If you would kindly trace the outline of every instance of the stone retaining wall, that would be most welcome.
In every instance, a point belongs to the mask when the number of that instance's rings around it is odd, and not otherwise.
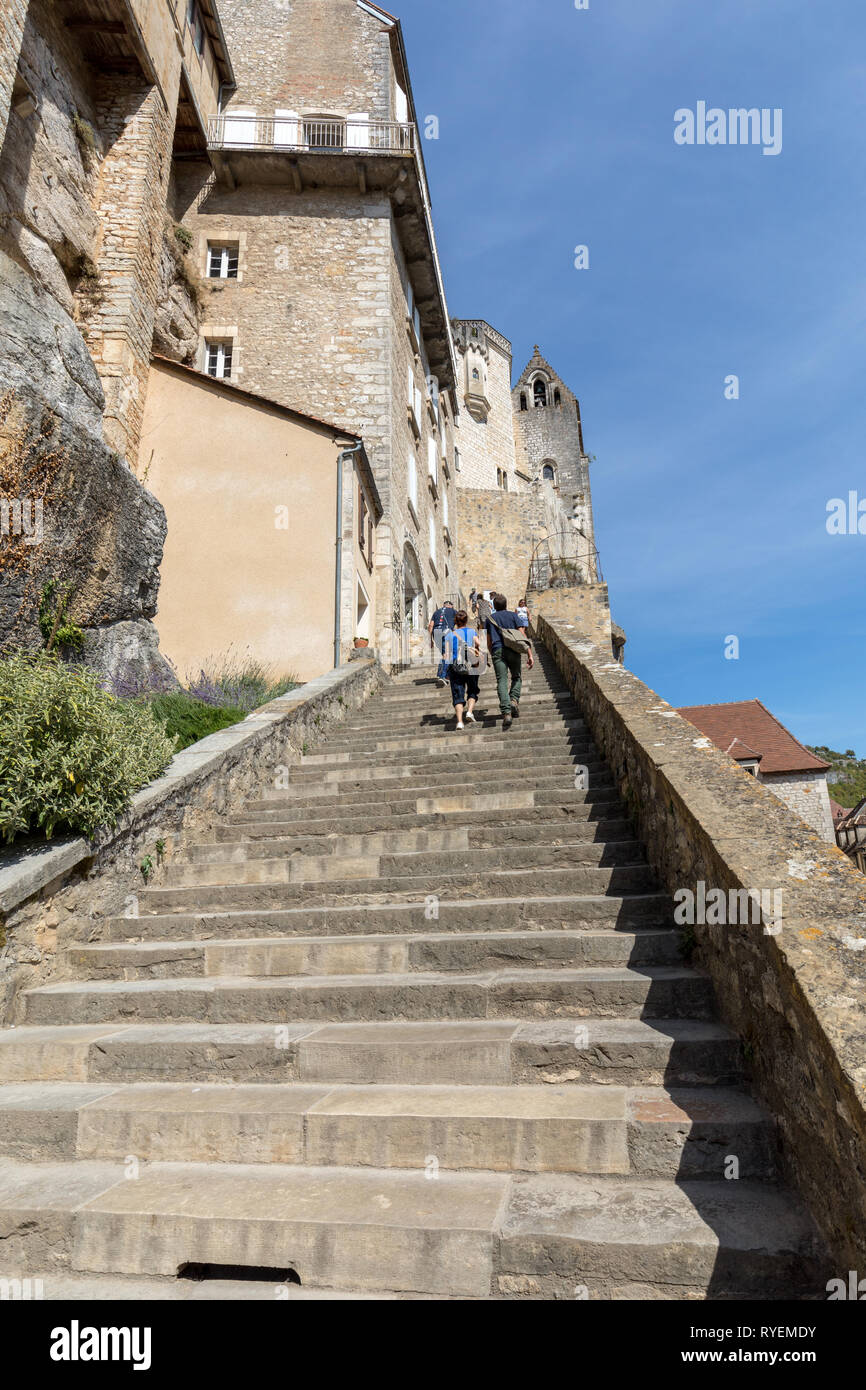
[[[580,706],[663,886],[670,891],[749,890],[781,893],[781,918],[748,925],[725,925],[698,921],[686,931],[694,946],[693,962],[712,976],[723,1018],[742,1038],[756,1091],[778,1122],[786,1175],[801,1190],[835,1257],[840,1278],[853,1269],[866,1274],[866,989],[866,880],[836,847],[831,847],[677,714],[670,706],[590,640],[540,616],[537,629]]]
[[[384,673],[375,661],[354,661],[271,702],[239,724],[212,735],[176,756],[165,775],[135,796],[129,813],[114,831],[103,834],[93,845],[80,838],[8,849],[0,853],[0,1025],[18,1021],[17,997],[21,990],[50,982],[58,954],[71,940],[97,939],[100,918],[123,913],[144,883],[139,866],[147,854],[156,862],[156,840],[165,840],[168,862],[181,832],[200,832],[240,806],[252,791],[276,783],[282,769],[297,763],[305,748],[366,701],[382,683]]]

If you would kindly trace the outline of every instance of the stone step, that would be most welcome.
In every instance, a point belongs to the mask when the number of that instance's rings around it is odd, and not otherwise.
[[[381,759],[368,764],[356,757],[332,764],[307,766],[305,761],[289,769],[286,792],[296,788],[342,786],[370,781],[380,784],[398,786],[433,778],[435,786],[448,779],[463,787],[470,778],[482,778],[489,774],[499,776],[505,762],[517,755],[495,753],[491,754],[471,752],[443,758],[434,750],[425,754],[407,755],[402,753],[395,760]],[[521,770],[528,777],[546,777],[555,772],[580,767],[586,769],[587,778],[600,777],[606,773],[606,765],[595,753],[564,742],[553,747],[547,746],[519,758]]]
[[[500,1020],[413,1022],[250,1024],[128,1024],[28,1026],[0,1029],[0,1082],[54,1081],[75,1082],[206,1082],[437,1085],[581,1084],[682,1087],[732,1085],[742,1078],[741,1044],[728,1029],[714,1021],[560,1017],[552,1021]]]
[[[393,777],[373,777],[358,772],[344,778],[290,780],[285,788],[265,790],[260,800],[250,800],[250,808],[279,803],[309,806],[324,805],[339,805],[358,799],[368,802],[377,796],[393,799],[416,799],[424,796],[484,787],[503,791],[514,784],[514,775],[503,771],[501,765],[488,771],[481,769],[474,777],[472,767],[467,765],[461,773],[439,771],[434,765],[418,771],[403,768]],[[580,760],[565,759],[536,766],[520,767],[525,786],[533,789],[577,787],[581,769],[587,768]],[[612,776],[599,765],[582,774],[591,790],[613,789]]]
[[[295,1269],[303,1286],[486,1297],[491,1289],[494,1230],[510,1179],[500,1174],[444,1174],[430,1182],[423,1173],[275,1165],[189,1164],[145,1164],[135,1182],[126,1180],[124,1164],[92,1161],[36,1165],[0,1161],[0,1232],[7,1264],[23,1274],[45,1266],[50,1251],[55,1269],[65,1259],[68,1271],[172,1277],[189,1263]]]
[[[200,861],[174,861],[163,868],[160,877],[166,886],[188,886],[199,884],[319,883],[326,881],[352,879],[376,880],[438,876],[441,885],[462,874],[514,868],[528,875],[548,867],[560,868],[583,865],[609,867],[644,863],[643,847],[636,839],[608,842],[563,838],[557,843],[528,844],[517,849],[512,845],[477,848],[453,847],[446,852],[395,848],[383,853],[295,853],[281,856],[235,855]]]
[[[597,753],[596,745],[585,730],[564,723],[543,728],[521,725],[518,733],[489,732],[475,739],[458,739],[454,737],[454,730],[439,732],[437,737],[432,737],[433,732],[413,735],[396,735],[371,741],[360,735],[342,739],[330,738],[316,751],[303,755],[301,766],[308,767],[324,766],[355,761],[364,766],[376,761],[386,764],[404,757],[413,762],[431,758],[452,761],[463,758],[482,759],[509,755],[518,747],[521,753],[535,753],[549,749],[574,748]],[[470,725],[464,732],[471,734],[479,732]]]
[[[233,978],[407,973],[414,972],[485,971],[534,965],[540,968],[676,964],[681,960],[681,933],[666,928],[632,933],[612,931],[579,931],[445,933],[361,935],[208,941],[186,941],[74,946],[64,952],[63,967],[74,979],[144,979],[224,976]]]
[[[229,824],[260,823],[269,819],[278,819],[282,822],[309,825],[319,822],[335,824],[350,817],[363,819],[364,826],[378,818],[394,818],[409,815],[420,817],[419,825],[448,824],[453,816],[486,817],[490,815],[518,824],[522,817],[540,819],[569,816],[591,819],[625,815],[624,808],[613,786],[582,791],[575,787],[572,779],[570,785],[552,789],[528,787],[517,791],[479,792],[472,790],[412,796],[396,793],[386,798],[369,793],[330,798],[327,802],[311,800],[304,804],[297,799],[247,801],[245,809],[234,812],[227,818]],[[433,821],[433,817],[449,817],[449,821]]]
[[[455,1297],[634,1298],[650,1288],[661,1297],[824,1297],[827,1269],[813,1225],[794,1196],[767,1183],[574,1175],[440,1172],[435,1182],[419,1171],[218,1164],[151,1164],[143,1167],[136,1181],[127,1181],[123,1164],[94,1161],[37,1164],[0,1162],[0,1228],[6,1262],[22,1277],[50,1264],[67,1272],[172,1277],[187,1264],[292,1268],[304,1288],[338,1288],[451,1295]]]
[[[604,926],[625,931],[672,924],[672,901],[663,893],[651,892],[627,897],[592,895],[455,900],[441,900],[434,908],[422,901],[208,913],[108,918],[106,925],[107,938],[115,941],[136,940],[159,941],[232,937],[364,934],[424,932],[434,926],[438,932],[591,929]]]
[[[403,829],[398,825],[363,833],[343,833],[320,821],[318,833],[288,834],[282,832],[280,823],[250,824],[241,831],[238,826],[217,826],[213,839],[190,844],[172,862],[212,862],[222,860],[285,856],[300,853],[358,856],[367,853],[375,854],[438,850],[444,853],[459,849],[479,848],[492,844],[530,845],[565,842],[612,843],[633,839],[631,822],[624,818],[591,821],[587,819],[510,825],[473,823],[467,815],[464,825]]]
[[[200,911],[222,908],[260,908],[338,905],[348,897],[358,904],[394,901],[416,902],[429,897],[439,901],[448,894],[464,899],[511,895],[516,887],[524,887],[530,894],[542,888],[551,895],[621,895],[652,892],[657,884],[648,865],[605,867],[571,865],[567,867],[546,866],[535,882],[533,875],[515,868],[443,873],[441,867],[434,872],[388,877],[369,875],[367,861],[336,861],[348,873],[350,866],[360,863],[363,876],[314,880],[307,877],[289,882],[215,884],[197,883],[186,886],[147,887],[138,894],[139,914]]]
[[[614,798],[588,803],[584,801],[571,802],[555,797],[547,804],[533,805],[533,799],[537,794],[530,792],[491,797],[490,801],[508,801],[516,804],[492,810],[487,807],[487,798],[470,796],[439,799],[434,803],[454,809],[419,814],[402,808],[410,803],[400,803],[395,806],[380,802],[377,807],[351,807],[343,814],[336,808],[279,809],[274,811],[235,812],[212,832],[217,841],[275,833],[316,835],[346,833],[362,834],[409,829],[428,829],[471,826],[488,839],[495,838],[490,830],[501,831],[504,839],[520,839],[520,830],[571,822],[581,836],[589,826],[595,837],[604,837],[600,826],[611,823],[630,824],[622,804]],[[482,802],[484,809],[477,809],[476,802]]]
[[[248,1085],[195,1084],[124,1085],[42,1082],[0,1085],[0,1158],[47,1163],[63,1159],[169,1162],[307,1165],[388,1169],[465,1170],[724,1178],[734,1152],[738,1178],[771,1178],[775,1171],[775,1130],[765,1113],[743,1092],[714,1087],[671,1092],[663,1088],[579,1085],[421,1086],[365,1085],[335,1086],[296,1084]]]
[[[316,790],[300,787],[291,792],[275,791],[246,803],[248,812],[270,812],[283,808],[314,812],[356,806],[369,807],[373,815],[384,800],[417,808],[420,812],[475,796],[488,797],[498,792],[513,792],[514,777],[485,775],[476,787],[470,782],[468,789],[453,777],[438,778],[434,775],[416,780],[405,778],[399,786],[362,784],[348,786],[338,791],[329,785],[323,785]],[[534,773],[524,778],[523,794],[535,792],[536,805],[548,803],[538,800],[539,793],[548,792],[559,798],[590,804],[619,801],[609,773],[599,774],[590,781],[588,791],[575,786],[577,774],[574,765],[566,764],[559,770],[542,776]]]
[[[172,1278],[153,1278],[113,1275],[61,1274],[48,1268],[31,1277],[31,1288],[39,1288],[39,1298],[47,1301],[98,1303],[103,1302],[186,1302],[291,1301],[403,1301],[424,1299],[425,1295],[361,1292],[357,1290],[305,1289],[293,1283],[279,1284],[248,1280]],[[443,1296],[426,1296],[437,1301],[446,1301]]]
[[[548,739],[535,743],[521,743],[519,751],[514,747],[500,750],[489,748],[479,739],[471,740],[455,738],[444,752],[429,743],[422,750],[399,749],[391,753],[368,756],[361,750],[348,750],[344,753],[308,755],[290,769],[291,780],[345,781],[351,776],[362,778],[375,773],[378,781],[401,775],[420,775],[432,770],[440,774],[448,772],[459,774],[468,769],[478,772],[499,770],[505,762],[518,758],[522,767],[543,769],[550,765],[580,765],[599,771],[605,767],[595,746],[583,740]]]
[[[552,1173],[514,1176],[500,1228],[495,1288],[501,1296],[552,1299],[592,1298],[608,1300],[683,1299],[812,1299],[825,1297],[827,1266],[815,1228],[798,1197],[771,1184],[754,1182],[595,1177]]]
[[[712,1016],[713,995],[708,978],[684,966],[646,966],[639,968],[518,969],[470,975],[431,973],[254,979],[223,978],[122,981],[61,982],[22,992],[26,1024],[98,1023],[155,1020],[182,1022],[244,1023],[249,1022],[419,1020],[495,1018],[551,1018],[580,1016],[705,1019]]]

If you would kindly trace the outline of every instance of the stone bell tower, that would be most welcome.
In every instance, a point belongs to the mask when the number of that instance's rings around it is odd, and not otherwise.
[[[596,582],[599,577],[590,485],[589,458],[584,449],[579,401],[540,353],[536,345],[533,355],[512,392],[517,466],[518,472],[529,477],[550,539],[550,556],[576,571],[570,577],[581,582]]]

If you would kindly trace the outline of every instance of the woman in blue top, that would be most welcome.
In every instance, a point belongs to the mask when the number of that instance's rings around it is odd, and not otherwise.
[[[477,630],[468,626],[468,614],[464,609],[456,613],[454,631],[444,637],[443,644],[443,655],[448,661],[447,671],[452,693],[452,699],[457,719],[456,730],[465,729],[464,714],[467,723],[476,723],[473,711],[479,694],[480,642]],[[463,669],[455,670],[455,662]]]

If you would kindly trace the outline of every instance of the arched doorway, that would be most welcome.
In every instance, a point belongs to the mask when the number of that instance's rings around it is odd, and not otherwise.
[[[420,563],[416,553],[410,542],[405,542],[403,552],[402,576],[403,580],[403,615],[401,649],[401,664],[407,666],[423,652],[423,642],[426,638],[426,628],[428,620],[427,603]]]

